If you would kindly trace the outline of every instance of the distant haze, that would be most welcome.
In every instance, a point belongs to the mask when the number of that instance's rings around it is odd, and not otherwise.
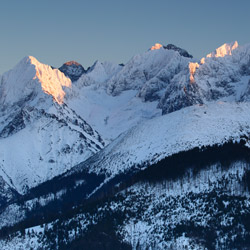
[[[161,0],[155,1],[139,0],[135,1],[129,0],[125,1],[109,0],[104,1],[66,0],[41,1],[27,0],[23,1],[17,0],[1,1],[0,6],[1,11],[0,20],[0,74],[10,69],[24,57],[30,55],[36,57],[39,61],[59,68],[66,61],[74,60],[80,63],[86,68],[93,64],[95,60],[125,63],[133,56],[146,50],[156,43],[165,44],[171,43],[183,48],[195,57],[199,59],[226,42],[238,41],[240,45],[250,42],[250,34],[249,30],[250,18],[249,12],[250,8],[250,1],[212,0],[208,1],[192,0],[188,1],[182,0]]]

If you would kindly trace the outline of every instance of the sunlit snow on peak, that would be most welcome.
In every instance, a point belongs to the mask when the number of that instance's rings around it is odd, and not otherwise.
[[[161,48],[163,46],[161,44],[157,43],[155,45],[150,48],[150,50],[156,50]]]
[[[238,47],[238,43],[236,40],[234,43],[228,44],[226,43],[224,44],[220,47],[216,49],[216,51],[211,53],[206,56],[208,57],[223,57],[227,55],[232,55],[232,51]]]
[[[31,56],[30,55],[27,59],[31,62],[30,63],[34,65],[36,70],[36,74],[33,78],[34,80],[37,79],[41,84],[42,89],[44,93],[51,95],[55,101],[59,104],[63,104],[64,100],[65,94],[63,87],[67,87],[70,88],[71,86],[71,80],[63,74],[60,70],[56,69],[52,69],[49,65],[46,65],[41,63],[35,58]]]
[[[195,82],[194,77],[195,72],[197,68],[199,68],[200,65],[198,63],[194,62],[190,62],[189,65],[190,79],[190,83],[194,83]]]
[[[69,88],[71,87],[71,80],[67,77],[60,71],[57,69],[52,69],[52,67],[48,65],[40,63],[37,59],[31,56],[26,56],[11,70],[3,74],[1,79],[0,90],[0,102],[1,106],[7,106],[27,100],[31,101],[35,99],[38,100],[43,101],[46,99],[51,99],[48,97],[46,98],[46,95],[51,95],[54,101],[60,104],[64,103],[65,91],[64,93],[66,87]]]
[[[237,41],[236,41],[232,43],[227,44],[229,43],[226,43],[222,45],[222,46],[216,49],[217,50],[211,53],[206,56],[207,58],[216,57],[225,57],[227,55],[232,55],[232,51],[235,50],[239,46]],[[205,58],[202,58],[201,60],[201,64],[204,64],[205,62]]]
[[[82,65],[75,61],[67,61],[69,62],[63,63],[68,66],[74,65],[78,66]]]

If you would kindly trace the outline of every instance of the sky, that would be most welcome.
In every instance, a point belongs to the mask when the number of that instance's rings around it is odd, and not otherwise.
[[[91,65],[97,60],[118,63],[125,63],[134,55],[142,53],[156,43],[166,45],[170,43],[174,44],[185,49],[195,57],[199,59],[226,42],[238,41],[240,45],[250,43],[250,34],[249,30],[250,20],[250,1],[246,0],[233,1],[229,0],[159,0],[155,1],[141,0],[45,0],[2,0],[0,4],[0,74],[12,68],[24,57],[28,55],[34,56],[41,62],[59,68],[64,62],[72,60],[78,61],[86,68]]]

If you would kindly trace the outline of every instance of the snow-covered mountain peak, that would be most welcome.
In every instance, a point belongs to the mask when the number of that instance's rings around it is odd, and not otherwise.
[[[191,55],[185,50],[173,44],[168,44],[165,46],[159,43],[155,43],[155,45],[154,45],[149,49],[150,51],[154,50],[158,50],[162,48],[166,50],[172,50],[176,51],[182,56],[189,58],[193,58],[193,56]]]
[[[65,63],[58,69],[65,74],[65,76],[69,77],[70,78],[72,82],[77,81],[86,71],[82,65],[75,61],[69,61]]]
[[[31,56],[26,56],[18,63],[21,64],[27,64],[27,65],[31,64],[35,65],[39,65],[40,63],[35,57]]]
[[[107,92],[114,96],[118,95],[123,91],[133,89],[140,90],[144,87],[146,83],[146,89],[153,87],[155,90],[160,91],[168,84],[170,79],[179,72],[182,68],[187,66],[190,59],[183,56],[177,51],[170,49],[159,48],[161,49],[156,49],[147,51],[141,54],[135,56],[116,74],[108,81],[108,87]],[[145,96],[143,93],[138,96]],[[152,92],[151,90],[145,92]]]
[[[154,44],[156,45],[154,45],[149,49],[151,50],[155,50],[159,49],[163,47],[161,44],[157,43]]]
[[[239,46],[237,41],[230,43],[226,43],[221,46],[222,47],[217,48],[215,52],[208,54],[207,57],[213,57],[211,56],[218,57],[224,57],[226,55],[232,55],[232,51],[236,49]]]
[[[56,102],[60,104],[64,102],[65,91],[64,93],[63,87],[67,87],[70,88],[71,86],[71,80],[63,74],[60,70],[56,69],[53,69],[49,66],[44,64],[38,63],[40,64],[36,64],[36,76],[32,79],[38,79],[41,84],[42,90],[47,94],[51,95]]]
[[[45,181],[71,168],[83,160],[100,150],[105,144],[100,135],[84,120],[73,110],[67,106],[66,100],[64,100],[66,89],[71,87],[71,80],[67,77],[59,69],[53,69],[48,65],[43,64],[33,57],[25,57],[11,70],[5,73],[0,80],[0,157],[1,161],[0,166],[0,176],[3,176],[5,182],[20,193],[25,192],[27,188],[38,185],[38,183]]]
[[[79,66],[81,65],[81,64],[75,61],[69,61],[65,63],[64,64],[68,66],[74,65]]]
[[[225,44],[218,48],[215,52],[211,53],[206,57],[201,60],[201,62],[196,62],[193,60],[189,60],[187,64],[183,69],[180,74],[175,74],[173,80],[168,84],[164,95],[160,102],[158,107],[163,109],[163,114],[175,111],[187,106],[215,101],[245,101],[250,100],[250,93],[248,85],[250,78],[250,72],[249,68],[250,64],[250,45],[238,46],[237,41],[230,44]]]
[[[71,88],[71,80],[67,77],[60,71],[56,69],[53,69],[48,65],[40,63],[37,59],[31,56],[27,56],[22,59],[13,69],[3,74],[0,84],[0,102],[3,106],[8,105],[12,105],[16,103],[26,99],[32,95],[33,99],[38,96],[40,98],[44,98],[44,93],[52,96],[57,103],[62,104],[64,100],[65,93],[63,89],[65,87]]]
[[[87,86],[92,85],[98,85],[105,82],[111,78],[114,75],[119,72],[122,68],[122,66],[114,63],[108,62],[101,62],[97,60],[92,66],[88,68],[87,72],[80,77],[76,83],[77,87]]]
[[[224,57],[228,55],[232,55],[232,51],[239,47],[238,43],[236,40],[235,42],[227,43],[224,44],[215,50],[214,52],[210,53],[206,56],[207,58],[216,57]],[[201,64],[205,63],[205,58],[202,58],[201,60]]]

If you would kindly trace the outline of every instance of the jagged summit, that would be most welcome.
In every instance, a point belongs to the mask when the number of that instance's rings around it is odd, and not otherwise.
[[[227,56],[232,56],[232,52],[239,47],[238,43],[236,40],[235,42],[227,43],[224,44],[215,50],[215,51],[208,54],[207,54],[206,58],[204,57],[200,60],[200,64],[196,62],[191,62],[189,63],[190,79],[190,83],[194,83],[195,82],[194,77],[194,75],[196,71],[200,66],[206,62],[206,59],[211,58],[219,58]]]
[[[193,58],[193,56],[191,55],[185,50],[172,44],[169,44],[165,46],[161,45],[163,44],[157,43],[151,47],[150,50],[157,50],[163,48],[169,50],[173,50],[179,52],[180,55],[188,58]]]
[[[29,64],[38,65],[41,63],[33,56],[27,55],[29,56],[25,56],[23,59],[21,59],[19,63],[23,63],[26,64],[24,63]]]
[[[236,49],[239,46],[237,41],[230,43],[226,43],[221,46],[220,47],[216,49],[216,51],[211,53],[206,56],[208,57],[223,57],[227,55],[232,55],[232,51]]]
[[[51,66],[40,63],[37,59],[31,56],[27,56],[20,61],[13,69],[3,74],[0,80],[0,155],[1,162],[0,167],[0,189],[1,187],[1,177],[12,188],[20,193],[25,192],[28,188],[55,176],[69,169],[99,150],[103,147],[104,143],[99,134],[81,117],[72,109],[68,107],[65,99],[66,89],[71,87],[71,80],[67,77],[60,70],[51,68]]]
[[[157,43],[154,44],[156,45],[154,45],[149,49],[151,50],[155,50],[159,49],[163,47],[161,44]]]
[[[68,66],[74,65],[78,66],[82,65],[75,61],[67,61],[69,62],[63,63]]]
[[[226,43],[224,44],[218,48],[213,52],[208,54],[206,57],[206,58],[217,57],[224,57],[228,55],[232,55],[233,50],[237,49],[239,46],[237,41],[229,43]],[[201,64],[203,64],[205,62],[205,58],[204,56],[201,60]]]
[[[79,63],[75,61],[69,61],[65,63],[58,69],[65,74],[65,76],[69,77],[70,78],[72,82],[77,81],[82,75],[82,74],[86,73],[86,71],[83,66]]]
[[[77,82],[76,85],[79,84],[82,86],[84,85],[85,86],[92,85],[98,83],[103,83],[109,79],[119,71],[123,66],[114,63],[108,62],[101,62],[98,60],[96,60],[93,65],[88,68],[85,74],[82,75]]]
[[[199,103],[206,103],[216,101],[224,101],[235,102],[250,101],[250,95],[249,87],[250,79],[250,73],[249,68],[250,62],[249,58],[250,52],[250,45],[238,46],[237,41],[229,44],[224,44],[206,57],[202,59],[200,63],[196,62],[189,62],[189,78],[186,77],[182,82],[182,78],[178,78],[174,85],[166,91],[164,101],[165,103],[163,109],[163,113],[171,112],[181,108],[183,104],[190,106]],[[178,99],[177,96],[178,91],[175,90],[176,83],[179,86],[183,85],[180,89]],[[168,107],[176,107],[172,109]],[[172,98],[173,94],[175,98]],[[163,103],[162,99],[160,103]]]
[[[164,49],[173,50],[179,52],[179,54],[185,57],[189,58],[193,58],[193,56],[191,55],[185,50],[172,44],[168,44],[167,46],[163,46]]]
[[[88,73],[92,71],[97,67],[102,64],[99,60],[96,60],[93,64],[93,65],[88,67],[87,71]]]
[[[139,54],[130,59],[123,68],[108,81],[108,87],[107,92],[115,96],[119,94],[124,91],[134,89],[139,91],[138,96],[147,101],[154,101],[160,98],[164,93],[163,91],[170,82],[173,77],[177,75],[181,71],[187,68],[190,58],[185,57],[180,55],[177,51],[166,49],[162,47],[158,49],[148,50],[141,54]]]
[[[61,72],[57,69],[53,69],[48,65],[40,63],[35,57],[30,56],[26,56],[11,70],[3,74],[1,79],[0,90],[1,94],[0,97],[0,101],[1,105],[11,105],[26,99],[29,97],[35,99],[33,98],[37,97],[41,98],[44,93],[52,96],[57,103],[62,104],[64,100],[65,93],[63,89],[65,87],[71,88],[71,80],[68,78]]]

